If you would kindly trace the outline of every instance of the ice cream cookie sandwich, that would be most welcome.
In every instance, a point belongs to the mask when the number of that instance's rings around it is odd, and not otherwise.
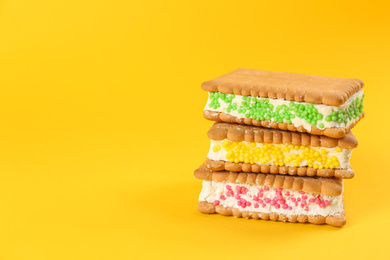
[[[310,135],[306,133],[292,132],[275,129],[271,129],[245,125],[222,123],[217,122],[212,125],[207,135],[211,140],[210,147],[205,164],[208,169],[215,171],[220,171],[224,170],[238,172],[246,172],[280,174],[307,176],[333,177],[346,179],[354,177],[354,172],[351,168],[350,161],[352,150],[357,147],[358,143],[352,132],[347,133],[343,138],[333,138],[325,136]]]
[[[363,90],[363,81],[356,79],[349,79],[333,77],[315,76],[291,73],[273,72],[249,69],[238,69],[220,77],[203,83],[202,89],[209,92],[209,97],[203,114],[206,119],[225,122],[259,126],[290,131],[305,132],[317,135],[323,135],[335,138],[341,138],[356,125],[364,115],[363,108],[364,95]]]
[[[342,180],[334,178],[282,176],[281,175],[246,173],[242,172],[238,173],[225,171],[215,172],[207,169],[203,165],[194,172],[194,176],[199,179],[203,180],[202,189],[199,198],[198,209],[200,212],[209,214],[218,213],[223,215],[248,218],[303,223],[307,222],[315,224],[327,224],[339,227],[345,225],[346,221],[344,210],[343,193],[343,185]]]

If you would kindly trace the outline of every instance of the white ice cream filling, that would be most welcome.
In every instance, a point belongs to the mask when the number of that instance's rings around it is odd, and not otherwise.
[[[362,100],[364,94],[362,89],[354,94],[343,104],[339,106],[333,106],[321,104],[313,104],[305,102],[293,102],[299,105],[304,105],[311,104],[318,112],[318,113],[323,115],[323,118],[316,120],[317,124],[316,126],[321,129],[336,127],[337,128],[346,128],[355,123],[360,117],[352,118],[348,120],[346,125],[343,120],[343,122],[327,121],[325,116],[332,115],[332,111],[343,111],[347,110],[352,103],[357,99]],[[212,101],[211,97],[210,99],[211,91],[204,110],[220,112],[239,118],[247,118],[244,112],[239,112],[239,109],[229,109],[229,103],[219,98],[219,107],[213,108],[210,104]],[[302,126],[302,127],[310,132],[313,125],[309,123],[304,119],[297,116],[293,117],[295,118],[290,118],[292,124],[296,127]],[[255,97],[259,100],[267,100],[268,103],[273,105],[275,108],[279,106],[289,106],[292,101],[281,99],[276,99]],[[238,108],[242,106],[249,101],[244,100],[245,96],[239,95],[235,95],[231,102],[232,103],[236,103]],[[275,118],[271,118],[267,121],[274,122]]]
[[[312,147],[308,147],[320,153],[322,149],[326,151],[326,155],[329,159],[334,156],[336,157],[340,165],[334,168],[348,169],[350,164],[350,160],[352,153],[353,149],[341,149],[341,152],[336,151],[336,147],[331,148],[321,147]],[[223,147],[223,142],[228,139],[220,140],[211,140],[210,148],[207,157],[212,160],[231,161],[227,157],[228,151]],[[302,153],[300,145],[298,150],[292,149],[288,152],[283,153],[285,158],[290,155]],[[303,159],[299,164],[299,165],[294,167],[305,167],[309,165],[308,159]],[[274,165],[272,159],[268,162],[263,164],[258,161],[254,161],[255,164],[262,165]],[[293,161],[289,162],[285,161],[283,166],[289,166],[293,167],[294,166]],[[264,143],[256,143],[256,147],[253,147],[255,150],[257,147],[262,148],[264,145]],[[287,146],[284,144],[271,144],[279,147]],[[216,146],[220,146],[220,150],[216,151],[212,149]],[[249,147],[251,143],[245,141],[241,141]],[[317,160],[311,163],[314,164],[321,164]]]
[[[325,216],[342,214],[344,210],[343,195],[335,196],[319,194],[313,194],[296,191],[295,190],[270,188],[266,186],[259,185],[231,183],[227,182],[203,181],[202,190],[199,197],[199,201],[204,201],[227,207],[237,208],[243,211],[263,213],[273,213],[289,215],[318,215]]]

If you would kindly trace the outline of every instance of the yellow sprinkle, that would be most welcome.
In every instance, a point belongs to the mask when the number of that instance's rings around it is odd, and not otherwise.
[[[213,147],[213,151],[216,152],[220,151],[221,150],[221,146],[219,145],[217,145]]]
[[[318,164],[314,164],[313,167],[314,169],[318,169],[319,168]]]
[[[321,149],[321,151],[320,151],[322,155],[328,154],[326,153],[328,152],[324,149]]]
[[[228,146],[230,143],[230,141],[226,139],[225,139],[222,144],[224,148],[225,147]]]
[[[336,149],[335,150],[340,153],[341,151],[342,153],[342,148],[340,147],[336,147]]]
[[[296,150],[298,150],[300,147],[297,145],[295,145],[294,148]]]

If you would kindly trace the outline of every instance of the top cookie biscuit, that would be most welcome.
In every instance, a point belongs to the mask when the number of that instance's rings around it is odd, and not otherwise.
[[[277,99],[282,99],[290,101],[305,102],[316,104],[321,104],[333,106],[339,106],[343,104],[355,93],[362,89],[364,84],[363,81],[356,79],[349,79],[334,77],[315,76],[309,75],[291,73],[275,72],[271,72],[259,70],[241,68],[219,77],[205,82],[201,85],[203,90],[211,92],[221,92],[227,94],[233,94],[247,96],[259,97]]]

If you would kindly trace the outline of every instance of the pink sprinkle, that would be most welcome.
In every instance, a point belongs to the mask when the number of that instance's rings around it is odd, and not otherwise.
[[[265,186],[267,187],[264,187],[264,189],[265,191],[269,191],[269,187]]]
[[[246,203],[246,200],[244,199],[240,199],[241,203],[244,204]]]
[[[259,193],[259,197],[263,197],[263,193]]]
[[[238,201],[237,204],[239,206],[241,206],[242,205],[241,201]]]
[[[242,204],[241,206],[242,208],[246,208],[246,204]]]
[[[226,189],[230,190],[231,188],[231,186],[230,185],[226,185]]]
[[[285,205],[285,200],[281,199],[280,201],[279,199],[279,203],[283,205]]]
[[[322,208],[326,206],[325,205],[324,203],[320,203],[320,205],[318,205]]]
[[[327,200],[325,200],[324,203],[326,206],[330,205],[330,202]]]
[[[257,204],[256,202],[254,205],[254,208],[258,208],[259,206],[258,202]]]
[[[290,196],[290,193],[287,191],[285,194],[286,196]]]
[[[278,209],[280,208],[280,204],[275,204],[275,208]]]
[[[309,202],[313,202],[311,203],[315,202],[315,199],[314,198],[310,198],[309,201]]]
[[[307,205],[307,204],[306,200],[303,200],[302,203],[303,205]]]
[[[259,192],[263,192],[263,189],[261,188],[260,187]]]
[[[292,210],[292,207],[290,206],[287,208],[290,210]]]
[[[270,203],[271,205],[275,205],[276,204],[274,200],[273,199]]]
[[[292,203],[293,202],[296,202],[296,198],[291,198]]]
[[[219,200],[215,200],[214,202],[214,206],[215,204],[216,206],[220,204],[220,201]]]
[[[236,192],[240,192],[241,191],[241,187],[240,186],[236,186],[235,188]]]
[[[295,206],[298,206],[298,202],[295,202]]]
[[[300,191],[300,195],[301,193],[302,195],[306,193],[304,191]]]
[[[227,198],[223,195],[221,195],[220,198],[221,200],[225,200]]]
[[[319,195],[316,197],[319,199],[322,197]]]
[[[321,203],[320,199],[316,198],[318,199],[315,199],[315,202],[316,204],[320,204]]]
[[[261,199],[258,200],[259,203],[263,203],[263,200]]]
[[[253,196],[253,200],[256,201],[258,201],[258,197],[257,196]]]
[[[246,204],[246,206],[251,206],[251,202],[247,201]]]
[[[262,205],[263,208],[267,206],[266,205],[264,202]]]
[[[300,202],[301,200],[301,198],[297,198],[297,201]]]
[[[287,203],[286,205],[285,203],[283,206],[283,209],[287,209],[288,207]]]
[[[276,197],[279,199],[277,200],[282,200],[283,198],[284,197],[280,195]]]
[[[302,195],[302,199],[307,199],[308,198],[305,194],[303,197]]]
[[[269,198],[265,198],[265,202],[268,203],[271,201]]]
[[[301,208],[304,208],[305,205],[304,204],[300,204]]]
[[[304,210],[307,211],[309,211],[309,207],[307,205]]]
[[[236,199],[240,199],[241,198],[239,194],[236,194],[235,197]]]

